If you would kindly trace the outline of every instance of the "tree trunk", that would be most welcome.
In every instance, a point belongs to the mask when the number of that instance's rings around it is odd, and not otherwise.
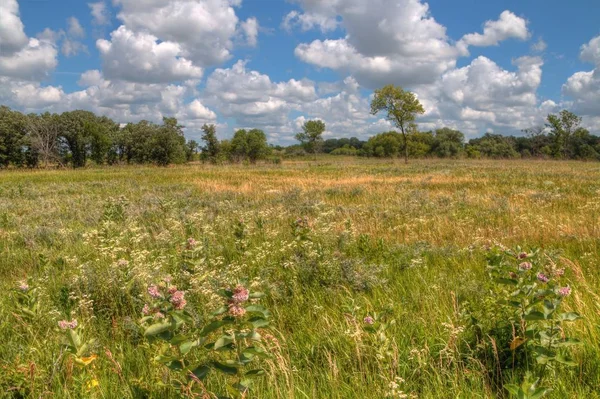
[[[408,164],[408,153],[407,138],[405,133],[403,131],[404,148],[404,152],[405,164]]]

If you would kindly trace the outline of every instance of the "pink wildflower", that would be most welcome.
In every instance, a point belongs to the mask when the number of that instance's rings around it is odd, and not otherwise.
[[[162,296],[157,286],[155,285],[150,285],[148,288],[148,292],[151,297],[157,299],[157,298],[161,298]]]
[[[557,269],[554,271],[554,275],[558,277],[563,276],[565,272],[565,270],[561,268],[562,269]]]
[[[170,275],[166,275],[163,279],[164,282],[169,283],[172,281],[172,277]]]
[[[184,294],[186,294],[182,291],[175,291],[171,297],[170,300],[176,310],[183,310],[187,303],[185,299],[184,298]]]
[[[229,309],[229,315],[236,318],[239,318],[243,317],[246,313],[246,309],[236,304],[230,304]]]
[[[532,264],[529,262],[523,262],[519,264],[519,269],[524,270],[530,270],[532,268]]]
[[[365,324],[371,325],[374,324],[374,319],[370,316],[366,316],[363,320]]]
[[[546,283],[550,280],[549,279],[546,275],[542,273],[538,273],[537,275],[537,279],[542,282],[545,283]]]
[[[528,257],[528,254],[524,252],[522,252],[518,254],[518,259],[524,259]]]
[[[165,315],[164,314],[160,312],[157,312],[154,314],[154,318],[157,319],[161,319],[165,318]]]
[[[20,282],[18,287],[20,291],[27,292],[25,291],[29,290],[29,286],[26,281],[22,281]]]
[[[188,238],[186,246],[187,246],[187,249],[192,249],[196,246],[197,242],[194,238]]]
[[[558,294],[563,297],[569,296],[571,292],[571,288],[568,286],[564,287],[562,287],[558,289]]]
[[[145,315],[149,315],[151,313],[148,304],[145,304],[142,310],[142,314]]]
[[[175,286],[170,286],[167,291],[170,295],[172,295],[177,291],[177,287]]]
[[[76,319],[71,320],[73,321],[62,320],[58,322],[58,325],[60,329],[64,330],[71,329],[75,329],[78,325],[78,323]]]
[[[248,289],[247,289],[241,285],[239,285],[234,288],[232,298],[233,302],[238,303],[242,303],[248,300],[249,298],[249,293]]]

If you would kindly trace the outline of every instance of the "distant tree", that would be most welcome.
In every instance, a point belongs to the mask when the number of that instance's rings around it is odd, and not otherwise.
[[[27,120],[24,115],[17,111],[13,111],[8,107],[4,106],[0,106],[0,167],[7,167],[11,164],[21,166],[25,164],[25,153],[24,149],[27,145]]]
[[[186,144],[186,158],[188,162],[194,160],[194,158],[198,151],[199,145],[195,140],[189,140]]]
[[[490,158],[500,159],[501,158],[517,158],[521,155],[516,150],[515,145],[516,143],[514,137],[504,136],[497,134],[486,133],[485,135],[479,138],[474,138],[469,141],[469,152],[472,154],[476,154]]]
[[[203,133],[201,137],[205,144],[203,148],[203,155],[213,162],[216,162],[219,152],[220,147],[219,145],[219,141],[216,135],[216,126],[213,124],[203,124],[202,129]]]
[[[244,129],[238,129],[231,140],[230,157],[233,162],[240,162],[247,157],[248,151],[248,132]]]
[[[393,131],[378,134],[371,137],[363,147],[364,154],[367,156],[382,157],[391,157],[389,158],[397,157],[403,145],[402,139],[400,133]]]
[[[45,168],[51,163],[61,164],[61,159],[59,155],[59,140],[61,129],[59,115],[46,112],[40,115],[32,114],[28,115],[27,120],[27,128],[29,133],[31,146],[33,150],[37,153]]]
[[[381,111],[385,111],[387,114],[386,119],[395,124],[396,127],[400,129],[403,138],[405,163],[408,163],[408,141],[407,136],[410,132],[410,125],[416,118],[416,114],[423,114],[425,110],[413,92],[405,91],[400,87],[392,85],[387,85],[382,88],[375,90],[374,97],[371,103],[371,113],[374,115]]]
[[[559,115],[549,114],[547,118],[547,126],[550,130],[549,135],[551,137],[553,144],[553,152],[556,157],[566,159],[570,157],[570,142],[576,132],[579,128],[582,118],[567,110],[561,110]]]
[[[323,141],[322,135],[326,128],[324,122],[320,120],[309,120],[304,123],[302,127],[303,131],[296,134],[295,138],[301,142],[306,152],[311,153],[316,156],[316,154],[320,151],[322,147]]]
[[[260,159],[264,159],[270,152],[270,148],[268,145],[265,133],[259,129],[251,129],[247,134],[247,156],[250,162],[254,163]]]
[[[432,148],[432,150],[437,156],[445,158],[455,158],[460,156],[464,150],[464,133],[445,127],[435,131],[434,142]]]

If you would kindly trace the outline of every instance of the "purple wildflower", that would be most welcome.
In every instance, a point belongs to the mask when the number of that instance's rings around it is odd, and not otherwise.
[[[148,305],[149,304],[145,304],[142,310],[142,314],[147,316],[148,315],[150,314],[150,309]]]
[[[73,321],[62,320],[58,322],[58,325],[60,329],[64,330],[71,329],[75,329],[78,325],[78,323],[76,319],[71,320]]]
[[[234,303],[242,303],[248,300],[249,298],[249,293],[248,289],[247,289],[241,285],[239,285],[234,288],[233,293],[232,299]]]
[[[530,270],[532,268],[532,264],[529,262],[523,262],[519,264],[519,269],[524,270]]]
[[[546,283],[550,280],[549,279],[546,275],[542,273],[538,273],[537,275],[537,279],[542,282],[545,283]]]
[[[29,286],[26,281],[20,281],[19,284],[18,289],[24,292],[25,292],[29,290]]]
[[[371,325],[374,324],[374,319],[370,316],[366,316],[363,320],[365,324]]]
[[[568,286],[564,287],[562,287],[558,289],[558,294],[563,297],[569,296],[571,292],[571,288]]]

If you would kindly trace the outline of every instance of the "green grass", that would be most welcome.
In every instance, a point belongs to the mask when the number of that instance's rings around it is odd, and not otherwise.
[[[270,332],[279,342],[272,345],[275,356],[262,364],[268,373],[248,395],[257,398],[383,398],[390,392],[389,383],[400,376],[402,392],[421,398],[475,398],[502,397],[507,393],[491,382],[489,373],[469,348],[464,313],[466,303],[477,304],[485,298],[487,245],[540,247],[565,257],[566,281],[575,291],[565,302],[566,309],[579,312],[584,318],[570,325],[568,333],[584,342],[573,351],[578,368],[559,368],[551,372],[552,398],[600,398],[600,166],[596,163],[537,161],[414,161],[409,163],[323,156],[316,161],[287,161],[282,165],[230,166],[187,165],[166,168],[140,167],[45,171],[8,171],[0,173],[0,283],[4,293],[0,303],[0,390],[7,397],[107,398],[178,397],[179,391],[158,384],[169,380],[165,370],[153,361],[157,349],[141,340],[134,328],[145,300],[145,286],[168,274],[187,292],[188,307],[201,325],[218,305],[215,290],[242,281],[268,294],[264,303],[273,313]],[[84,335],[96,338],[98,359],[84,373],[62,356],[58,322],[69,308],[83,326]],[[22,321],[14,313],[13,296],[9,293],[24,277],[40,288],[41,317],[34,323]],[[362,317],[388,308],[395,323],[388,330],[385,344],[363,331]],[[303,216],[310,222],[309,240],[300,242],[293,237],[291,223]],[[189,236],[197,239],[199,248],[191,262],[181,254]],[[241,218],[248,232],[241,241],[234,236],[234,227]],[[127,279],[115,262],[123,257],[131,262]],[[221,392],[224,379],[209,377],[209,388]],[[502,370],[505,382],[511,381],[511,370]],[[97,387],[87,387],[92,379],[99,381]]]

